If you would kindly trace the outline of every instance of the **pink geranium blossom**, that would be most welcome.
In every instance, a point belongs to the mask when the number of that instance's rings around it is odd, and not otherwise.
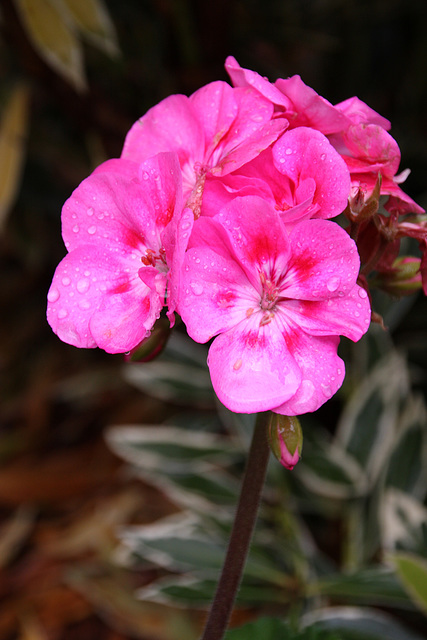
[[[139,164],[124,160],[107,162],[81,183],[64,205],[62,213],[63,237],[68,253],[58,266],[48,296],[47,318],[52,328],[64,342],[80,347],[100,347],[110,353],[127,352],[139,344],[149,333],[164,306],[169,267],[177,261],[176,250],[183,256],[187,244],[182,239],[182,203],[180,166],[176,154],[164,153]]]
[[[369,327],[370,311],[367,292],[356,284],[360,264],[355,244],[337,224],[324,220],[307,220],[296,225],[289,235],[276,210],[258,196],[235,198],[214,218],[203,217],[196,221],[184,263],[179,311],[192,338],[203,343],[216,336],[209,350],[209,367],[213,385],[220,400],[232,411],[254,412],[272,409],[278,413],[294,415],[316,410],[342,386],[345,365],[336,353],[340,334],[357,341]]]
[[[275,141],[288,125],[286,119],[272,120],[273,104],[251,88],[233,88],[225,82],[217,81],[204,86],[189,97],[182,95],[172,95],[153,107],[133,125],[126,138],[122,154],[123,158],[139,162],[159,152],[175,151],[178,155],[182,171],[184,199],[199,217],[205,179],[214,176],[224,176],[234,171],[253,158]]]

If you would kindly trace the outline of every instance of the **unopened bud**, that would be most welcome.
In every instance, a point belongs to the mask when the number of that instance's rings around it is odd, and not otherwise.
[[[151,331],[150,335],[131,351],[125,355],[125,360],[128,362],[147,362],[152,360],[158,356],[163,350],[167,342],[171,332],[170,324],[168,318],[159,318],[155,323]]]
[[[410,256],[406,256],[398,258],[394,261],[390,270],[383,273],[378,273],[377,278],[377,286],[391,295],[400,297],[412,294],[422,288],[422,281],[420,269],[421,259]]]
[[[303,439],[302,429],[298,418],[294,416],[288,416],[272,413],[270,421],[268,434],[270,447],[274,455],[285,468],[292,470],[299,460],[301,454]]]

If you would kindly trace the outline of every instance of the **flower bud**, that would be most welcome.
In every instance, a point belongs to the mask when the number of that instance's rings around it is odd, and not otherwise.
[[[166,318],[159,318],[155,323],[149,336],[145,339],[131,351],[125,355],[126,362],[147,362],[152,360],[158,356],[163,350],[169,338],[171,331],[169,320]]]
[[[382,273],[378,273],[376,280],[377,286],[391,295],[400,297],[411,294],[422,288],[422,282],[420,268],[421,259],[414,257],[406,256],[398,258],[394,261],[390,270]]]
[[[285,468],[292,470],[299,460],[302,448],[303,436],[301,426],[297,417],[293,416],[288,416],[272,413],[269,425],[268,436],[270,448],[275,456]]]

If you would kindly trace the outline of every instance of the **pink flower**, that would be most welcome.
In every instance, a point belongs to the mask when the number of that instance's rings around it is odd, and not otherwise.
[[[182,171],[184,199],[193,210],[197,218],[200,213],[204,184],[207,177],[228,175],[253,158],[275,141],[288,125],[286,119],[272,120],[273,104],[251,88],[232,88],[227,83],[218,81],[204,86],[189,97],[182,95],[172,95],[155,106],[134,124],[126,137],[122,157],[139,163],[157,152],[175,151],[178,155]]]
[[[325,136],[318,131],[305,127],[299,127],[284,133],[274,145],[263,152],[236,172],[220,179],[210,181],[206,186],[205,196],[202,211],[203,215],[215,215],[221,207],[237,195],[258,195],[268,201],[280,212],[284,223],[290,225],[307,218],[329,218],[339,215],[347,205],[350,188],[350,174],[344,161]]]
[[[370,309],[366,291],[356,284],[360,263],[355,245],[346,232],[335,223],[324,220],[307,220],[296,225],[288,235],[278,213],[267,203],[256,195],[233,199],[215,218],[203,217],[196,221],[184,263],[179,311],[190,335],[196,342],[205,342],[217,335],[210,348],[208,362],[213,385],[220,401],[232,411],[248,413],[269,410],[290,416],[315,410],[334,394],[341,385],[344,377],[344,364],[337,354],[340,334],[357,341],[367,330],[370,320]]]
[[[164,305],[169,267],[183,259],[186,243],[183,238],[186,212],[182,213],[181,174],[176,154],[164,153],[152,158],[139,165],[130,161],[118,160],[107,162],[81,183],[64,205],[62,212],[63,237],[68,253],[58,266],[48,296],[47,319],[52,328],[63,341],[78,347],[100,347],[110,353],[128,352],[148,336]],[[173,313],[174,299],[169,304],[169,311]]]

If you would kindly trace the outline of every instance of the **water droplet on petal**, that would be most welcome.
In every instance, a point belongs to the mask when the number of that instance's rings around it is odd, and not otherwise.
[[[88,216],[92,216],[94,212],[94,211],[93,207],[89,207],[87,210],[87,214]]]
[[[94,235],[95,234],[97,229],[96,230],[96,226],[92,225],[94,226],[89,227],[88,230],[87,230],[90,235]]]
[[[84,278],[78,281],[76,287],[79,293],[83,293],[87,292],[90,286],[90,281],[86,278]]]
[[[72,230],[73,230],[74,233],[78,233],[79,231],[79,225],[75,225]]]
[[[291,155],[292,154],[292,150],[291,148],[287,148],[285,151],[286,156],[287,155]]]
[[[337,276],[333,277],[328,280],[326,285],[328,290],[331,292],[335,292],[338,288],[340,283],[340,280]]]
[[[359,288],[358,295],[359,293],[359,297],[363,299],[367,297],[368,294],[367,293],[365,289],[361,288]]]
[[[60,297],[60,293],[58,289],[56,287],[52,287],[49,291],[47,297],[48,301],[52,303],[56,302],[59,298]]]
[[[237,371],[241,368],[242,364],[242,360],[240,357],[238,360],[237,359],[233,365],[233,369],[236,371]]]
[[[91,304],[88,300],[84,299],[79,302],[79,306],[82,310],[86,310],[90,308]]]
[[[192,282],[191,281],[190,286],[192,290],[195,295],[200,295],[202,294],[204,289],[202,284],[197,282]]]
[[[70,278],[66,276],[62,278],[62,284],[65,286],[69,286],[71,282]]]
[[[58,317],[59,319],[63,319],[67,317],[68,315],[68,311],[65,309],[60,309],[58,313]]]
[[[325,160],[326,156],[325,152],[324,154],[323,152],[320,156],[321,161],[322,160]]]

